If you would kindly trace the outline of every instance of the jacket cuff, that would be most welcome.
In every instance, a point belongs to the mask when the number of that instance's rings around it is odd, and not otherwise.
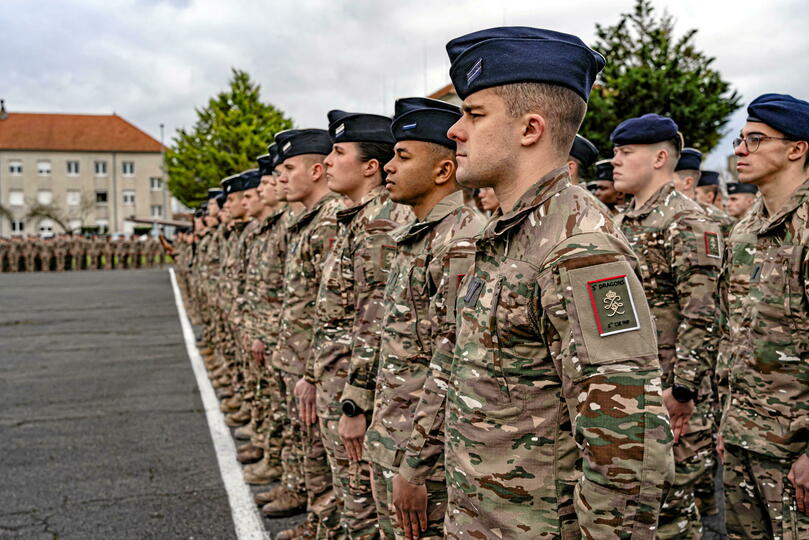
[[[346,384],[342,394],[341,401],[349,400],[354,402],[361,409],[366,412],[372,412],[374,405],[374,391]]]

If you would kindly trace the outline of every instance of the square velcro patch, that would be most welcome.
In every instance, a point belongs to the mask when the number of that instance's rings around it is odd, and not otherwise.
[[[712,258],[721,259],[722,251],[720,239],[718,234],[714,232],[704,232],[704,239],[706,256]]]
[[[599,335],[603,337],[615,334],[639,329],[640,327],[633,297],[627,279],[627,274],[587,281],[588,291]]]

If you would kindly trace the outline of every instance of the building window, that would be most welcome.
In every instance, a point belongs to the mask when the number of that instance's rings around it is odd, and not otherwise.
[[[162,205],[151,205],[151,216],[155,218],[163,217],[162,216],[163,214]]]
[[[37,202],[42,205],[48,205],[52,204],[53,200],[53,195],[51,190],[39,190],[37,194]]]
[[[37,174],[40,176],[51,176],[51,165],[50,161],[39,161],[37,164]]]
[[[96,222],[96,228],[97,226],[99,234],[104,234],[108,232],[109,225],[108,220],[102,219],[97,219]]]
[[[134,174],[135,167],[135,163],[132,161],[123,161],[122,164],[122,172],[124,176],[133,176]]]
[[[81,192],[77,190],[68,190],[66,193],[66,204],[69,206],[79,206],[81,201]]]
[[[20,233],[24,232],[24,221],[20,219],[16,219],[11,221],[11,229],[13,233]]]
[[[21,161],[9,161],[9,174],[12,176],[18,176],[22,175],[23,171],[23,166]]]
[[[68,223],[68,225],[71,231],[75,232],[79,232],[80,231],[82,226],[82,222],[81,219],[71,219]]]
[[[123,204],[126,205],[134,205],[135,203],[135,191],[133,190],[125,190],[122,192],[123,196]]]
[[[151,177],[150,180],[150,185],[151,191],[158,191],[162,190],[163,186],[163,183],[161,178],[157,177]]]
[[[52,236],[53,232],[53,228],[54,224],[52,220],[48,219],[42,219],[39,224],[39,231],[40,235],[45,236]]]
[[[24,206],[24,194],[22,190],[9,190],[9,206]]]
[[[102,190],[100,191],[96,191],[96,203],[99,204],[106,204],[108,201],[108,196],[107,191]]]
[[[67,171],[67,176],[79,176],[79,161],[66,161]]]
[[[102,177],[107,175],[107,161],[95,161],[94,165],[95,169],[95,176]]]

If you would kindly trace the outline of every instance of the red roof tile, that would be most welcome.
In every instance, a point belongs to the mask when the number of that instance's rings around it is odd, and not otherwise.
[[[6,118],[0,119],[0,150],[78,151],[161,152],[161,146],[158,141],[117,115],[46,114],[34,113],[8,113]]]

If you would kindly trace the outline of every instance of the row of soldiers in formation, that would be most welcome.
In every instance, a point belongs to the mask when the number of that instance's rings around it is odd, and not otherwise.
[[[0,237],[0,272],[58,271],[142,268],[163,267],[165,260],[165,252],[159,240],[153,236],[143,237],[133,235],[115,240],[108,236],[88,236],[69,234],[58,234],[52,237],[26,237],[18,236],[7,238]]]
[[[702,514],[717,513],[713,481],[720,456],[724,477],[725,518],[730,538],[809,538],[809,226],[809,103],[785,94],[764,94],[749,104],[747,121],[734,143],[739,181],[730,191],[746,209],[736,222],[712,205],[697,202],[698,182],[716,187],[672,119],[655,113],[625,120],[611,134],[613,156],[594,176],[629,203],[597,198],[576,183],[598,151],[577,134],[594,80],[606,60],[574,36],[536,28],[508,27],[478,31],[449,42],[450,75],[463,107],[423,98],[397,99],[394,118],[331,110],[327,129],[296,129],[279,133],[256,169],[228,177],[196,215],[194,231],[174,247],[180,282],[194,317],[205,326],[199,344],[228,424],[235,428],[247,483],[275,486],[255,496],[265,515],[275,517],[307,511],[306,521],[278,538],[700,538]],[[499,207],[488,217],[466,201],[461,187],[494,191]]]

